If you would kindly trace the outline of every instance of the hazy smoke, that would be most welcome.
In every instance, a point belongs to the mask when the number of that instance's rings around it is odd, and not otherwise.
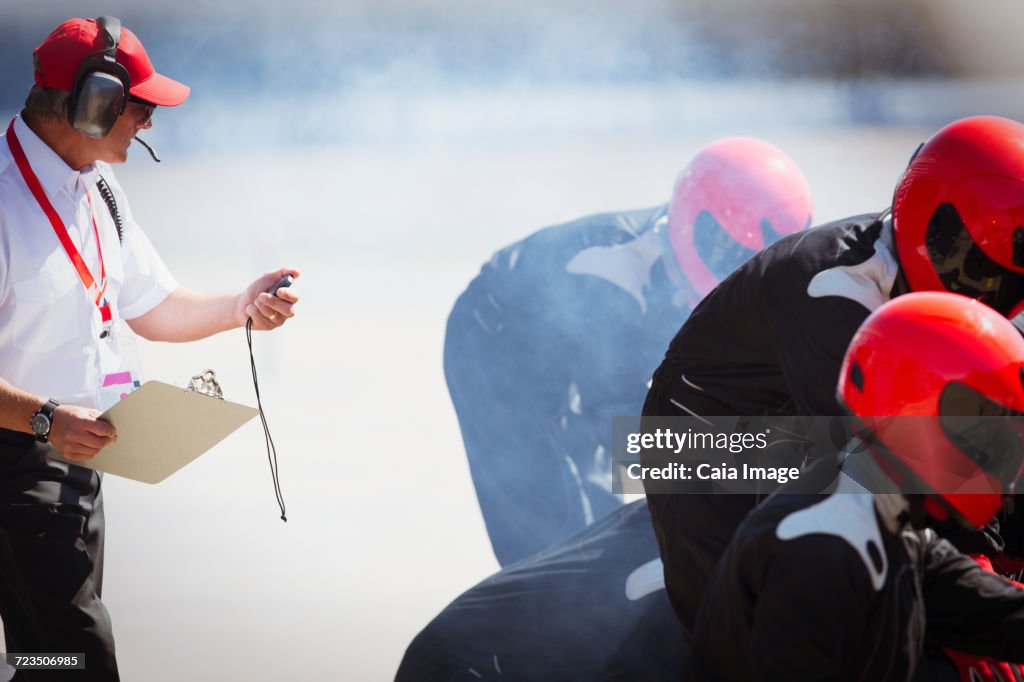
[[[826,122],[943,122],[966,97],[940,95],[922,102],[913,87],[887,85],[877,79],[941,77],[948,69],[916,2],[891,7],[885,2],[825,9],[814,3],[681,3],[659,0],[630,3],[573,0],[482,3],[465,0],[390,0],[349,3],[303,0],[284,3],[261,0],[241,6],[209,0],[187,0],[140,6],[127,0],[112,0],[103,7],[137,32],[160,70],[193,86],[193,98],[177,112],[159,112],[150,139],[161,147],[232,152],[255,145],[388,144],[403,145],[455,138],[470,140],[612,133],[624,126],[666,136],[712,124],[777,121],[790,124]],[[0,112],[16,112],[31,80],[30,52],[59,21],[82,12],[80,5],[64,0],[43,5],[0,7],[5,40],[0,42]],[[764,84],[781,79],[790,83],[783,88]],[[912,106],[900,108],[900,96],[911,98]]]

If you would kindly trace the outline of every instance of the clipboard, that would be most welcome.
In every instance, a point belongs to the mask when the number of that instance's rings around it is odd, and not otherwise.
[[[148,381],[102,414],[100,418],[112,424],[117,430],[117,442],[104,448],[91,459],[80,461],[63,458],[57,450],[52,451],[54,458],[65,462],[146,483],[158,483],[196,459],[257,415],[256,409],[157,381]]]

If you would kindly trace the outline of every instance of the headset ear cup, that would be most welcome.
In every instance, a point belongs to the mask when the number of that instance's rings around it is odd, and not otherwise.
[[[76,131],[89,137],[98,138],[105,137],[114,126],[119,116],[124,112],[127,102],[129,76],[122,65],[101,59],[91,59],[83,62],[69,99],[68,110],[69,122]]]
[[[127,69],[116,61],[117,51],[120,40],[121,24],[116,17],[102,16],[97,18],[98,29],[104,33],[106,47],[101,51],[85,59],[79,67],[68,102],[68,120],[73,129],[80,133],[93,138],[104,138],[116,123],[118,117],[124,113],[127,103],[131,80]]]

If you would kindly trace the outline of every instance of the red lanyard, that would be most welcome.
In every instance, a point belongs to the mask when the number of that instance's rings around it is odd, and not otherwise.
[[[100,265],[100,283],[96,282],[78,250],[69,235],[67,229],[49,200],[40,182],[31,167],[14,130],[14,118],[5,132],[8,144],[25,182],[49,220],[58,238],[87,292],[100,312],[103,323],[109,324],[112,318],[110,306],[104,297],[107,286],[107,282],[100,238],[91,197],[87,189],[86,194],[90,208]]]

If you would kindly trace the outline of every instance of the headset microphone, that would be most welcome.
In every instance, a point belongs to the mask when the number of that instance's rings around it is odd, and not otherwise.
[[[155,162],[159,163],[161,160],[157,155],[152,147],[139,137],[136,135],[134,139],[144,147],[149,153]]]

